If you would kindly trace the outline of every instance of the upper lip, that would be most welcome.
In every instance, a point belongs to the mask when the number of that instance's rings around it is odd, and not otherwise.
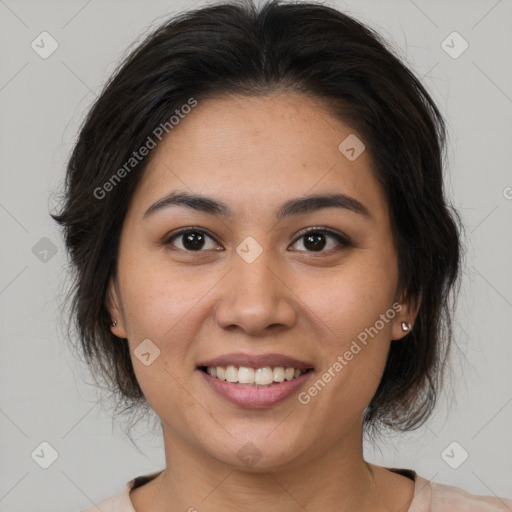
[[[241,367],[255,368],[270,367],[291,367],[302,370],[313,368],[313,364],[280,354],[273,353],[259,354],[232,353],[219,356],[212,359],[206,360],[199,363],[197,367],[206,366],[227,366],[231,365]]]

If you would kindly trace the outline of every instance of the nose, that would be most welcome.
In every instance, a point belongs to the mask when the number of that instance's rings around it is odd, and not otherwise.
[[[270,251],[264,251],[252,264],[235,254],[233,260],[233,266],[226,276],[219,284],[218,290],[219,296],[215,309],[215,319],[218,325],[224,329],[232,330],[241,329],[251,336],[261,335],[268,331],[275,333],[282,329],[285,330],[293,327],[297,321],[297,298],[290,286],[289,271],[285,262],[278,264],[271,256]]]

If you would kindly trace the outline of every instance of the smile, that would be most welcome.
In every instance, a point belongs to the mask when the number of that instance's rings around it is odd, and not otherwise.
[[[228,372],[229,364],[224,372],[224,379],[226,374],[236,382],[231,382],[220,379],[217,367],[199,367],[198,372],[210,391],[230,403],[245,409],[269,408],[284,400],[293,394],[298,393],[305,383],[314,373],[313,369],[299,370],[290,367],[286,369],[279,367],[248,368],[252,371],[245,372],[246,367],[233,367]],[[285,375],[283,381],[274,381],[274,372],[278,379],[282,378],[282,369]],[[252,378],[253,382],[238,382],[241,373],[241,380],[248,380]],[[209,368],[211,372],[216,370],[218,375],[214,376],[207,372]],[[293,369],[293,376],[290,380],[286,380],[287,369],[289,378]],[[271,382],[266,384],[258,384],[257,382],[268,382],[272,378]],[[220,367],[221,376],[224,368]]]

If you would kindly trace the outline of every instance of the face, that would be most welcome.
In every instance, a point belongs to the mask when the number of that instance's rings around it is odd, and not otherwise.
[[[279,93],[257,98],[226,97],[201,101],[156,148],[131,204],[122,229],[117,278],[110,283],[107,301],[112,318],[118,321],[112,332],[128,340],[137,379],[151,407],[161,419],[167,443],[194,451],[197,456],[240,467],[254,464],[254,470],[287,467],[307,461],[326,451],[360,444],[362,414],[375,392],[383,372],[391,340],[402,338],[401,321],[413,321],[413,312],[396,295],[398,272],[387,201],[373,171],[369,149],[360,152],[362,136],[327,113],[323,104],[298,93]],[[178,201],[176,193],[207,197],[210,201]],[[214,367],[210,376],[204,366]]]

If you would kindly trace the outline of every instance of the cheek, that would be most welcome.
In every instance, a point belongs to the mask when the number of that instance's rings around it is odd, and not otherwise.
[[[328,380],[325,393],[321,384],[316,387],[323,391],[312,390],[313,394],[322,395],[316,406],[320,408],[328,407],[331,412],[341,422],[362,412],[370,401],[379,385],[385,365],[391,340],[392,323],[398,311],[394,298],[396,283],[396,275],[393,260],[389,259],[390,265],[383,265],[377,255],[369,252],[360,257],[358,261],[322,282],[315,288],[316,292],[305,295],[308,308],[315,313],[318,319],[317,323],[322,349],[322,366],[317,378]]]
[[[147,256],[139,259],[133,259],[123,267],[120,263],[120,274],[125,278],[122,282],[123,300],[129,338],[152,337],[163,342],[173,338],[172,333],[184,328],[189,314],[200,302],[205,297],[212,285],[208,279],[203,279],[189,269],[185,271],[176,266],[172,266],[162,258],[152,258]]]
[[[132,252],[131,257],[119,262],[119,269],[127,333],[134,370],[138,381],[150,405],[158,412],[161,408],[161,403],[170,404],[184,401],[183,406],[188,407],[187,396],[176,397],[181,389],[179,383],[183,381],[183,373],[187,373],[190,360],[190,346],[197,337],[197,331],[205,321],[207,296],[217,280],[210,271],[209,276],[191,268],[186,270],[173,267],[163,258],[156,258],[147,255],[136,258]],[[146,367],[142,359],[137,359],[138,347],[143,347],[144,340],[150,340],[158,349],[152,349],[158,356]]]
[[[169,410],[185,409],[193,406],[192,399],[188,394],[179,392],[183,389],[180,384],[184,382],[182,371],[185,367],[187,352],[193,333],[194,325],[190,322],[203,287],[170,269],[170,267],[153,262],[145,261],[138,264],[120,266],[120,273],[124,278],[122,285],[128,339],[134,371],[138,382],[151,408],[161,417],[165,417]],[[151,354],[145,361],[140,355],[147,352]],[[150,347],[143,351],[138,347]],[[181,417],[175,421],[182,423]]]
[[[328,344],[338,349],[342,349],[360,334],[377,323],[379,335],[390,339],[391,329],[391,320],[395,314],[393,306],[396,284],[396,274],[392,265],[385,268],[369,253],[352,264],[332,273],[317,281],[315,286],[311,286],[311,282],[306,279],[302,283],[306,286],[301,293],[307,306],[313,311],[323,324],[326,332]],[[378,319],[387,314],[384,324]]]

